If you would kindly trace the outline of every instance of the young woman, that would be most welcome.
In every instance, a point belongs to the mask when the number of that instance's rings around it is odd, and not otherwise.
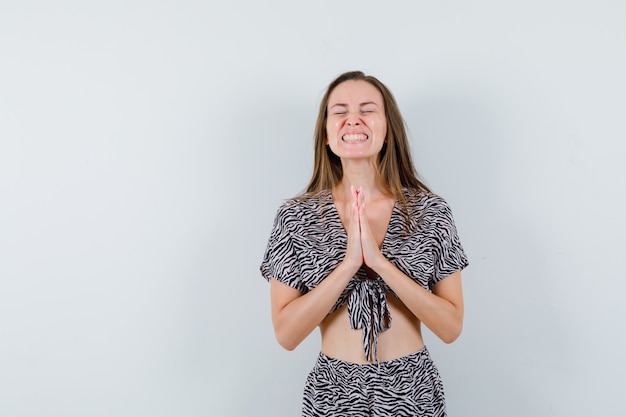
[[[445,342],[452,343],[461,333],[463,318],[461,270],[469,264],[458,237],[450,209],[443,199],[430,191],[418,178],[412,162],[404,122],[391,92],[376,78],[357,71],[342,74],[330,84],[321,103],[315,131],[315,165],[311,181],[303,194],[284,203],[278,210],[261,268],[262,275],[271,283],[272,320],[277,340],[285,349],[292,350],[318,326],[321,332],[321,352],[306,382],[302,416],[446,416],[442,382],[424,344],[421,331],[422,322]]]

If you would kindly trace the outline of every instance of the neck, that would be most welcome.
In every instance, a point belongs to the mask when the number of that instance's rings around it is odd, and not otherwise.
[[[369,161],[360,161],[350,160],[348,161],[342,161],[343,177],[339,184],[336,185],[334,191],[339,197],[343,199],[350,196],[350,190],[351,186],[362,189],[365,195],[369,199],[374,199],[381,196],[388,196],[389,192],[378,175],[378,171],[375,165]]]

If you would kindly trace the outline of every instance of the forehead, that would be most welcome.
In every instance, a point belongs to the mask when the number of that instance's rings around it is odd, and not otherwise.
[[[367,81],[359,80],[349,80],[341,83],[330,93],[328,107],[338,104],[355,105],[359,105],[363,103],[375,103],[381,106],[383,105],[383,100],[382,95],[378,89]]]

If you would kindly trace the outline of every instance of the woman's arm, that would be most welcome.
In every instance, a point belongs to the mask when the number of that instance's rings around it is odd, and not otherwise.
[[[346,287],[363,263],[362,246],[360,240],[360,230],[356,194],[356,190],[352,189],[353,201],[348,219],[347,232],[348,242],[344,259],[320,284],[304,295],[299,291],[274,279],[271,280],[271,315],[276,338],[280,345],[288,350],[293,350],[318,326],[331,310]]]
[[[458,270],[449,276],[441,280],[433,286],[431,293],[401,271],[394,265],[385,259],[385,262],[373,268],[407,307],[412,313],[445,343],[451,343],[457,339],[461,333],[463,324],[464,308],[461,280],[461,274]]]
[[[316,287],[304,295],[299,291],[274,279],[271,280],[271,311],[272,321],[276,338],[280,345],[287,350],[293,350],[317,327],[328,314],[347,285],[358,269],[342,262],[337,268]]]
[[[435,333],[443,342],[450,343],[457,339],[462,329],[464,310],[460,269],[435,284],[432,289],[432,293],[410,278],[385,258],[373,237],[365,212],[365,205],[364,196],[360,195],[357,200],[361,237],[361,241],[364,263],[377,273],[415,316]]]

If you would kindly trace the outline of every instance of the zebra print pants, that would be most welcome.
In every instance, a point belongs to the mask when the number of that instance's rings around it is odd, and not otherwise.
[[[313,369],[308,376],[304,392],[303,409],[302,417],[328,417],[332,416],[351,417],[399,417],[403,416],[446,417],[443,388],[439,373],[425,347],[415,353],[401,358],[377,364],[355,364],[331,358],[321,353]]]

